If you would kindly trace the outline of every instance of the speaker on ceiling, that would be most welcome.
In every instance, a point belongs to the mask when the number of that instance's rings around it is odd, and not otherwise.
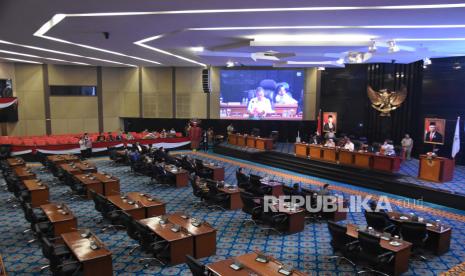
[[[203,92],[206,93],[211,93],[211,87],[210,72],[210,68],[206,69],[203,69],[202,72],[202,82]]]

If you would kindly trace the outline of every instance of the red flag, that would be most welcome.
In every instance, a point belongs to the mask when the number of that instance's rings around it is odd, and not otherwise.
[[[321,119],[321,109],[320,109],[318,114],[317,121],[317,131],[318,135],[321,135],[322,131],[321,126],[322,126],[321,121],[322,117]]]

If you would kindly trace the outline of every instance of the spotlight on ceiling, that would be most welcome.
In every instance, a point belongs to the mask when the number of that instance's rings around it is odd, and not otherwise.
[[[190,47],[191,51],[196,52],[202,52],[204,51],[204,47],[200,46],[196,47],[192,47],[191,48]]]
[[[371,58],[372,56],[372,54],[371,53],[355,52],[349,52],[347,56],[347,61],[348,63],[352,63],[359,64],[365,62]]]
[[[454,63],[452,68],[455,70],[458,70],[462,68],[460,63],[458,62],[456,62]]]
[[[235,63],[232,61],[227,61],[226,63],[226,67],[230,68],[235,66]]]
[[[387,42],[388,46],[388,53],[394,53],[400,51],[400,48],[397,46],[395,41],[393,40],[391,40]]]
[[[375,40],[371,40],[370,44],[368,48],[368,52],[371,53],[375,53],[377,49],[376,42]]]
[[[324,71],[325,69],[325,67],[318,67],[317,70],[320,71]]]

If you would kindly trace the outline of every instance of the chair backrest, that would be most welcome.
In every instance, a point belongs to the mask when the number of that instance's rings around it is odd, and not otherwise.
[[[382,248],[380,244],[380,237],[378,237],[369,233],[363,231],[359,231],[358,234],[358,238],[362,252],[363,250],[365,254],[373,255],[371,256],[377,256],[381,254],[384,250]]]
[[[241,190],[240,195],[241,199],[243,203],[243,205],[242,209],[245,213],[252,214],[253,212],[252,210],[256,207],[260,205],[256,203],[255,200],[256,197],[252,194],[248,192],[242,191]]]
[[[262,177],[257,175],[251,174],[250,173],[249,178],[250,184],[255,185],[259,185],[261,184],[260,179],[261,181]]]
[[[400,232],[402,239],[410,242],[414,245],[418,245],[421,244],[425,240],[428,235],[426,224],[422,222],[407,221],[401,223],[401,227]]]
[[[336,249],[340,249],[342,248],[352,240],[346,233],[347,231],[347,227],[342,225],[337,224],[337,223],[332,221],[328,221],[328,229],[332,238],[331,245]]]
[[[205,266],[196,260],[196,259],[189,255],[186,255],[186,262],[193,276],[204,276],[205,274]]]
[[[371,212],[365,211],[365,215],[366,221],[368,226],[373,227],[375,230],[380,231],[384,231],[382,230],[388,226],[389,226],[389,221],[386,215],[386,213],[380,212]]]

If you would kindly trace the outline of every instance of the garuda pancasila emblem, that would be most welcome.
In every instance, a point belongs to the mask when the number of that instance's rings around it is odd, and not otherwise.
[[[390,112],[398,108],[405,100],[407,96],[407,89],[403,84],[400,91],[391,91],[387,89],[383,89],[379,91],[374,91],[369,85],[367,88],[367,94],[372,104],[372,107],[380,112],[380,116],[391,116]]]

